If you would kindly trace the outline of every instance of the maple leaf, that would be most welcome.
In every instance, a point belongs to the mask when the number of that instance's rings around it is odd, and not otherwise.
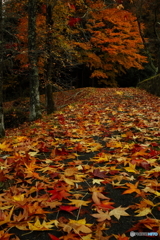
[[[147,207],[145,208],[139,209],[135,212],[139,212],[138,213],[137,215],[134,216],[138,217],[145,216],[149,214],[151,214],[151,209]]]
[[[98,150],[103,148],[103,146],[99,143],[89,143],[86,145],[91,146],[90,149],[92,152],[98,151]],[[87,151],[88,153],[88,150]]]
[[[26,211],[28,211],[29,215],[40,214],[51,213],[48,211],[43,210],[41,206],[40,207],[38,202],[35,202],[32,204],[33,203],[26,205],[25,206]]]
[[[69,240],[74,239],[75,240],[79,240],[79,236],[76,234],[71,232],[67,234],[68,235],[63,236],[63,240]],[[61,239],[62,239],[62,238],[61,237]]]
[[[53,235],[49,233],[48,234],[51,240],[60,240],[60,239]]]
[[[110,154],[107,154],[103,152],[99,153],[98,155],[91,159],[92,161],[101,163],[102,162],[108,162],[110,158]]]
[[[88,201],[73,199],[68,199],[71,203],[68,204],[70,205],[74,205],[78,208],[82,206],[88,206],[88,204],[92,201]]]
[[[42,223],[40,221],[38,217],[37,217],[35,222],[34,223],[30,222],[26,222],[28,223],[28,226],[29,230],[34,231],[43,231],[48,230],[53,228],[53,225],[58,226],[58,222],[57,220],[53,220],[46,222],[44,219]]]
[[[148,150],[146,149],[142,149],[138,152],[135,152],[135,153],[131,155],[135,157],[140,156],[149,156],[150,154],[146,152]]]
[[[149,187],[146,187],[142,190],[145,192],[149,192],[154,194],[159,197],[160,197],[160,192],[156,191],[153,189]]]
[[[3,240],[9,240],[11,235],[12,235],[14,234],[7,233],[3,230],[0,230],[0,239]]]
[[[119,234],[117,235],[113,234],[114,237],[118,240],[128,240],[131,239],[124,234],[120,235]]]
[[[114,209],[114,207],[110,205],[113,205],[115,203],[113,202],[108,202],[108,199],[107,201],[103,201],[99,204],[95,204],[97,209],[104,209],[105,210]]]
[[[88,234],[88,235],[80,237],[83,239],[81,240],[89,240],[93,239],[92,236],[92,234]]]
[[[102,194],[103,193],[97,192],[93,192],[92,194],[92,198],[93,202],[97,205],[101,204],[100,198],[101,199],[105,199],[109,200],[110,199]]]
[[[106,146],[110,148],[122,148],[122,143],[114,140],[112,140],[108,143],[106,143]]]
[[[126,212],[124,211],[126,210],[130,207],[123,208],[120,206],[110,211],[109,214],[110,216],[114,216],[119,220],[121,216],[128,216],[130,215]]]
[[[90,215],[92,216],[98,219],[96,220],[99,222],[105,221],[107,218],[107,220],[111,220],[110,216],[108,212],[109,211],[105,212],[101,211],[103,210],[97,210],[98,213],[92,214]]]
[[[105,171],[100,171],[99,169],[95,169],[93,172],[93,176],[98,177],[103,179],[103,178],[107,177]]]
[[[98,183],[96,184],[100,184],[105,180],[100,179],[92,179],[93,184]]]
[[[69,233],[72,229],[76,234],[80,234],[80,232],[85,233],[90,233],[92,232],[90,228],[87,226],[91,226],[93,224],[86,224],[86,220],[85,219],[75,220],[71,220],[71,218],[67,224],[62,223],[58,224],[62,227],[63,227],[63,229],[64,231]]]
[[[9,152],[14,150],[11,148],[10,149],[10,145],[8,142],[8,145],[6,141],[2,142],[4,143],[0,143],[0,149],[3,151]]]
[[[42,203],[44,207],[50,207],[51,209],[56,208],[56,207],[61,205],[62,203],[58,201],[50,201],[52,202],[47,201],[49,202],[45,201]]]
[[[67,196],[68,198],[71,194],[68,193],[64,190],[58,191],[60,190],[55,189],[53,190],[52,190],[47,191],[53,195],[51,197],[50,200],[54,200],[57,199],[61,201],[63,198],[66,199],[67,199]]]
[[[4,220],[0,221],[0,226],[4,224],[9,223],[11,221],[11,217],[14,209],[14,205],[7,216],[5,216]]]
[[[139,194],[140,196],[141,192],[138,188],[137,190],[137,187],[139,183],[140,182],[136,182],[136,184],[135,185],[130,183],[126,183],[127,186],[130,187],[129,189],[124,191],[123,194],[129,194],[135,192]]]
[[[160,220],[158,219],[154,219],[146,217],[148,218],[140,220],[139,221],[139,222],[134,226],[130,229],[128,231],[140,230],[147,229],[145,228],[152,230],[154,229],[152,228],[156,228],[160,226]]]
[[[70,206],[63,206],[63,205],[59,207],[60,209],[61,210],[69,212],[73,212],[71,211],[78,209],[78,207]]]
[[[124,169],[128,172],[132,172],[136,173],[139,172],[135,169],[136,165],[134,164],[129,163],[129,167],[125,167]]]
[[[61,180],[62,180],[68,184],[70,185],[74,185],[75,180],[74,180],[64,177],[64,175],[61,175]]]

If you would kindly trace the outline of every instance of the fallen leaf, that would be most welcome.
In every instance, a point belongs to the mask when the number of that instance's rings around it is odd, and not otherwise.
[[[136,182],[135,185],[130,183],[126,183],[126,185],[130,188],[122,193],[125,194],[129,194],[135,192],[139,194],[140,196],[141,192],[139,188],[138,190],[137,187],[139,183],[140,182]]]
[[[44,219],[42,223],[40,222],[39,218],[36,218],[36,221],[32,223],[33,222],[27,222],[28,224],[29,230],[34,231],[43,231],[52,229],[54,225],[57,226],[58,226],[58,222],[57,220],[53,220],[46,222]]]
[[[146,207],[147,208],[141,209],[137,209],[139,210],[135,211],[139,213],[136,215],[135,214],[136,217],[147,216],[149,214],[151,214],[151,209]]]
[[[109,214],[110,216],[114,216],[115,217],[119,220],[121,216],[128,216],[130,215],[126,212],[124,211],[126,210],[130,207],[123,208],[120,206],[110,211]]]
[[[101,211],[103,210],[97,210],[98,213],[92,214],[91,215],[92,217],[97,218],[97,221],[100,222],[105,221],[107,218],[107,220],[111,220],[110,216],[108,212],[109,211],[105,212]]]
[[[60,239],[53,235],[49,233],[48,234],[51,240],[60,240]]]
[[[106,174],[106,172],[104,171],[100,171],[99,169],[95,169],[93,172],[93,176],[96,177],[102,178],[102,179],[106,177],[107,177]]]
[[[71,212],[74,210],[77,210],[78,208],[79,207],[69,206],[63,206],[63,205],[59,207],[59,209],[64,211]]]
[[[95,204],[98,205],[101,203],[100,199],[105,199],[109,200],[110,199],[102,194],[103,193],[97,192],[93,192],[92,195],[92,199]]]
[[[68,204],[70,205],[74,205],[78,208],[82,206],[88,206],[88,204],[92,201],[88,201],[73,199],[69,199],[70,202],[72,202]]]

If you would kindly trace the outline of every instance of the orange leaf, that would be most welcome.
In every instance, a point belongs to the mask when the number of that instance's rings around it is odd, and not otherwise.
[[[122,193],[124,194],[129,194],[135,192],[139,194],[141,194],[141,191],[138,189],[137,188],[139,182],[135,182],[137,183],[135,185],[130,183],[126,183],[126,185],[130,188]]]

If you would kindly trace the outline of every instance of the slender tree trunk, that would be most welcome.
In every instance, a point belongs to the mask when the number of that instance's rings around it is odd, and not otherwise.
[[[3,108],[3,25],[2,8],[2,0],[0,0],[0,137],[6,136],[5,135],[4,121]]]
[[[30,121],[31,121],[35,120],[41,117],[40,103],[39,90],[39,77],[37,63],[37,57],[38,59],[36,46],[36,24],[37,4],[37,0],[29,0],[28,3],[28,53],[30,68],[30,117],[29,115]]]
[[[47,0],[46,17],[46,33],[47,31],[46,38],[46,50],[47,54],[46,69],[46,102],[47,114],[50,114],[54,112],[55,108],[55,106],[53,98],[52,79],[52,70],[53,66],[52,51],[52,30],[53,26],[52,13],[53,8],[52,7],[51,2],[50,4]]]

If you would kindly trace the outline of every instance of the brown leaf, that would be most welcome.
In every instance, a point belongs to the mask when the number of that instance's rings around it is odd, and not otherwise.
[[[98,205],[101,203],[100,199],[104,199],[108,200],[110,199],[102,194],[103,193],[97,192],[93,192],[92,195],[92,199],[95,204]]]
[[[107,212],[103,212],[102,210],[97,210],[98,213],[92,214],[90,215],[92,216],[98,219],[96,220],[99,222],[105,221],[107,218],[107,220],[111,220],[108,210]]]

